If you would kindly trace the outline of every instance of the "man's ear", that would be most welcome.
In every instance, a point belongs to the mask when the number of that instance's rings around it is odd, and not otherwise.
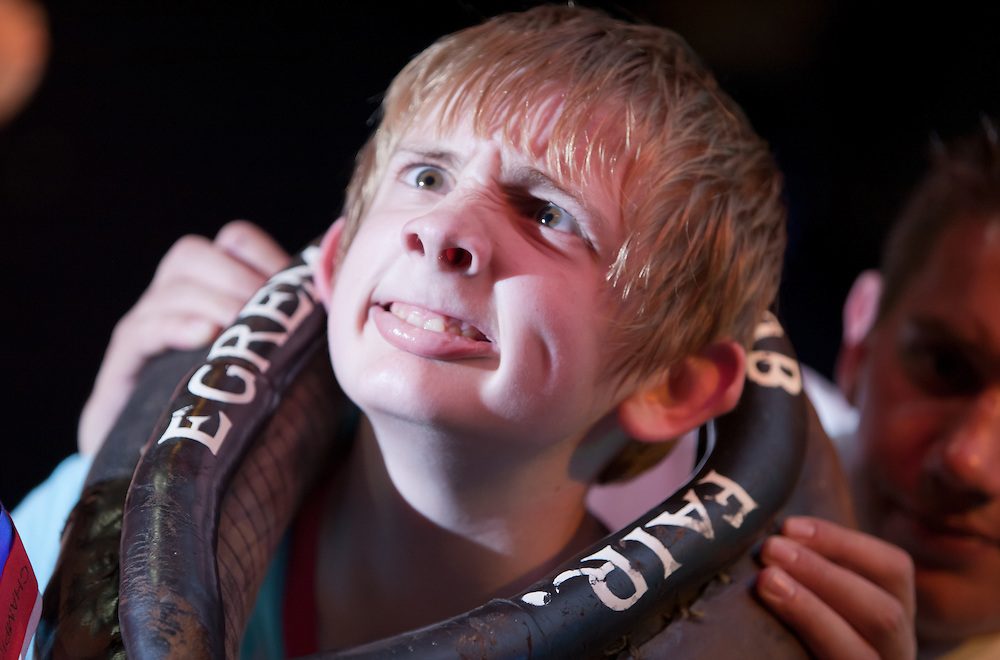
[[[654,442],[677,438],[707,421],[732,409],[742,393],[746,366],[746,353],[742,346],[732,340],[712,344],[696,354],[685,358],[670,367],[665,378],[659,378],[650,385],[641,387],[618,406],[619,424],[636,440]]]
[[[338,255],[338,249],[345,222],[344,218],[340,216],[331,226],[324,235],[320,245],[320,254],[315,273],[315,281],[318,297],[328,307],[332,293],[332,282],[336,267],[335,261]]]
[[[835,367],[835,379],[838,386],[848,400],[854,402],[858,374],[866,353],[866,339],[874,324],[882,291],[882,277],[876,270],[866,270],[857,277],[846,299],[843,310],[843,320],[842,343]]]

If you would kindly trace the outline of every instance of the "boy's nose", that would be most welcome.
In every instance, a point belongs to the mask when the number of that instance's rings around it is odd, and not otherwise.
[[[404,225],[402,233],[404,248],[411,257],[429,261],[432,268],[469,276],[484,272],[489,265],[492,254],[492,246],[484,232],[482,224],[484,219],[473,209],[464,206],[437,210],[410,220]]]
[[[1000,386],[994,386],[984,390],[971,402],[944,439],[940,451],[940,477],[954,489],[978,494],[987,499],[1000,498]]]

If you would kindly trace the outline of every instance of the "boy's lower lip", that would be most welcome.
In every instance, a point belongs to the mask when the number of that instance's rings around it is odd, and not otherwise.
[[[432,359],[451,360],[490,357],[495,355],[493,344],[488,341],[481,341],[458,335],[424,329],[410,324],[378,305],[373,305],[369,310],[369,317],[381,336],[391,345],[401,350],[418,356]]]

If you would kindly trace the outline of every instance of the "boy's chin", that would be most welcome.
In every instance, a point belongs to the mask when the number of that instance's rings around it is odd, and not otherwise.
[[[507,381],[502,373],[482,362],[432,363],[407,356],[382,356],[364,363],[345,360],[335,365],[335,372],[344,392],[372,421],[374,429],[420,432],[440,436],[469,436],[480,444],[489,443],[491,438],[508,446],[550,445],[579,432],[581,405],[573,406],[562,399],[548,402],[526,383]]]
[[[466,388],[461,399],[448,392],[428,393],[426,385],[408,385],[396,382],[390,385],[383,381],[345,389],[346,394],[372,422],[374,428],[388,431],[433,432],[442,435],[470,432],[482,426],[490,416],[471,388]]]
[[[416,441],[420,435],[436,442],[454,443],[454,448],[487,451],[496,456],[516,454],[518,446],[531,453],[536,453],[539,445],[550,445],[558,441],[561,429],[549,428],[543,420],[510,420],[498,415],[480,400],[466,398],[462,400],[446,397],[397,397],[364,397],[352,399],[371,422],[376,433],[400,436],[408,442]]]

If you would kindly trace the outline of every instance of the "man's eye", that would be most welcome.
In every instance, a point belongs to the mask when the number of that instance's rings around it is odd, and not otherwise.
[[[446,186],[446,175],[441,169],[433,166],[418,166],[410,169],[405,175],[406,182],[411,185],[418,188],[434,191],[440,191]]]
[[[933,344],[918,343],[904,347],[902,357],[904,365],[912,381],[919,387],[929,393],[940,396],[961,396],[975,391],[981,386],[980,377],[974,365],[969,362],[963,353],[952,348]]]
[[[564,209],[552,203],[546,203],[537,210],[535,214],[536,221],[545,226],[553,229],[578,235],[581,233],[575,217]]]

